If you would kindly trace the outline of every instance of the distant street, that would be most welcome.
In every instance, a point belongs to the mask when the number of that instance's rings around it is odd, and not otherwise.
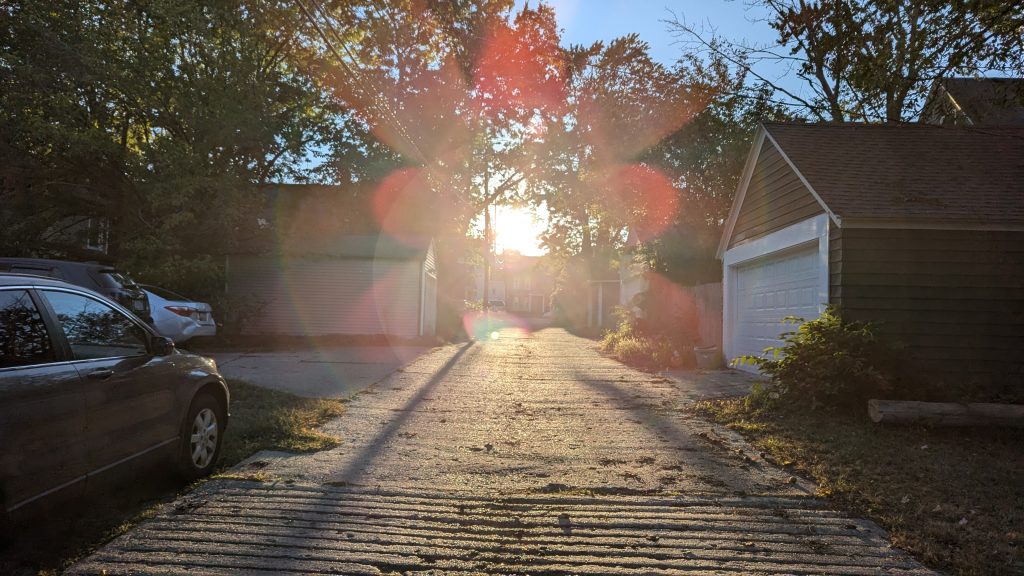
[[[308,455],[261,453],[228,477],[210,481],[72,569],[70,573],[273,573],[379,574],[392,573],[670,574],[679,573],[931,574],[888,544],[888,537],[874,524],[829,510],[810,485],[763,461],[731,435],[679,410],[687,402],[701,395],[742,392],[750,382],[731,373],[691,374],[682,383],[634,370],[599,355],[593,342],[550,328],[531,334],[506,328],[497,339],[435,349],[354,399],[343,416],[326,427],[343,441],[337,449]]]

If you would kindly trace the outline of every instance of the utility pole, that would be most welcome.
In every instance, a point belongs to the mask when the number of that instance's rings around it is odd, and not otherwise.
[[[491,249],[490,226],[490,203],[488,200],[484,206],[484,247],[485,251],[484,255],[483,278],[483,293],[482,310],[486,315],[489,311],[489,285]],[[483,186],[485,200],[489,198],[490,194],[489,189],[489,166],[485,159]]]
[[[483,278],[483,311],[486,313],[489,309],[489,285],[491,249],[490,236],[490,208],[485,206],[484,213],[484,247],[485,251],[484,255]]]

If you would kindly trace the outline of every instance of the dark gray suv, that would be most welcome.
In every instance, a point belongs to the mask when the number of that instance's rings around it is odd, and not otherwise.
[[[21,273],[56,278],[95,291],[120,304],[148,323],[152,324],[149,302],[146,292],[126,274],[110,265],[93,262],[77,262],[60,260],[33,258],[0,258],[0,272]]]
[[[123,307],[93,291],[49,278],[0,273],[0,440],[0,521],[29,504],[55,494],[82,491],[90,478],[147,455],[165,453],[187,478],[209,474],[215,467],[228,417],[229,391],[212,360],[176,350],[172,342],[160,336]]]

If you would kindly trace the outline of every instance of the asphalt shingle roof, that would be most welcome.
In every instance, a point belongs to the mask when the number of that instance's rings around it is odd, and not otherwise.
[[[429,247],[430,237],[424,230],[384,230],[372,208],[372,191],[331,185],[281,184],[263,188],[269,199],[263,218],[270,231],[262,240],[237,251],[243,253],[259,253],[276,252],[289,255],[405,260],[422,258]]]
[[[1024,79],[1014,78],[950,78],[942,81],[942,87],[946,94],[953,99],[963,112],[976,125],[1024,125]]]
[[[841,218],[904,221],[920,220],[972,224],[1024,224],[1024,127],[946,127],[929,125],[793,124],[766,124],[765,129],[831,210]]]

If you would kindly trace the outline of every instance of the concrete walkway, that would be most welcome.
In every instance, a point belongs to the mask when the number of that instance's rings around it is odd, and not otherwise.
[[[260,386],[307,397],[330,398],[346,398],[367,388],[427,352],[431,348],[407,346],[326,346],[307,350],[272,352],[241,352],[213,353],[207,355],[216,361],[220,371],[226,378],[242,380]]]
[[[236,479],[213,480],[70,570],[78,573],[260,573],[691,574],[932,574],[889,544],[887,535],[873,523],[834,511],[812,495],[815,488],[760,459],[737,436],[680,411],[700,383],[702,397],[715,392],[707,378],[666,378],[633,370],[597,354],[594,343],[548,328],[533,334],[505,329],[498,340],[438,348],[354,399],[345,415],[325,427],[344,441],[338,448],[310,455],[260,453],[236,470]],[[745,376],[721,372],[713,377],[740,387]],[[257,471],[265,482],[238,480]]]

